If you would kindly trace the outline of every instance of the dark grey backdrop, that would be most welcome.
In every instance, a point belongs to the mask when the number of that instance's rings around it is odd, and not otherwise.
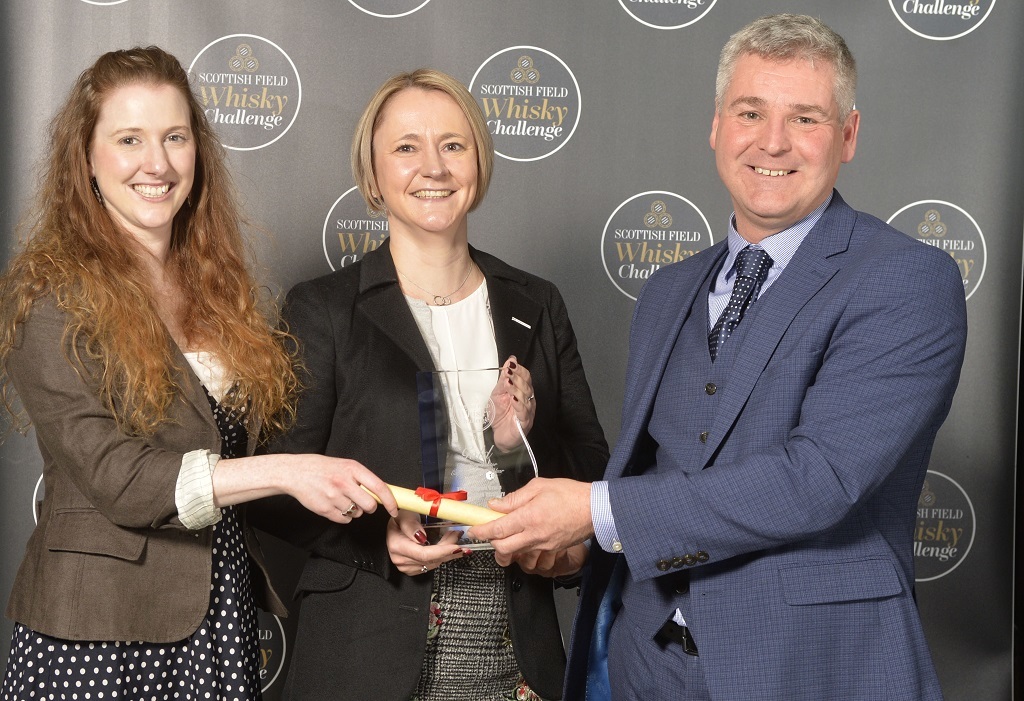
[[[614,286],[605,271],[601,242],[607,221],[619,205],[642,192],[667,191],[687,199],[707,217],[714,240],[722,238],[731,204],[716,175],[708,142],[717,54],[730,33],[758,15],[779,11],[817,14],[846,37],[859,63],[862,128],[857,158],[843,169],[838,188],[852,205],[886,219],[913,202],[933,201],[945,222],[962,209],[977,223],[977,230],[960,234],[974,242],[975,270],[968,288],[970,334],[966,364],[950,418],[938,436],[930,493],[922,499],[922,547],[938,523],[962,529],[961,548],[947,563],[919,560],[919,572],[931,573],[917,588],[922,614],[947,699],[959,700],[1011,698],[1015,456],[1020,337],[1024,152],[1018,116],[1024,112],[1024,45],[1019,40],[1024,8],[1008,0],[957,0],[977,7],[984,22],[910,16],[903,1],[804,0],[735,2],[707,0],[695,11],[664,9],[690,25],[666,31],[648,24],[670,24],[637,2],[606,0],[429,0],[342,0],[5,0],[0,5],[0,46],[5,94],[0,152],[0,256],[7,260],[32,187],[48,121],[77,74],[105,50],[156,42],[188,64],[210,43],[233,34],[255,35],[278,46],[293,61],[302,85],[301,108],[288,132],[264,149],[230,152],[231,165],[248,211],[264,230],[251,238],[267,284],[276,291],[330,270],[323,251],[323,224],[334,203],[353,185],[348,167],[348,146],[357,115],[377,85],[393,73],[428,64],[469,82],[489,57],[511,46],[533,46],[561,58],[579,83],[580,121],[571,139],[552,155],[532,162],[497,158],[491,193],[469,224],[472,243],[559,284],[566,300],[609,441],[617,436],[632,299]],[[33,441],[14,437],[0,447],[0,598],[5,598],[33,522],[32,505],[41,468]],[[278,698],[287,654],[275,621],[267,622],[267,698]],[[300,558],[281,546],[280,582],[291,587]],[[11,623],[0,624],[0,650],[6,660]],[[253,49],[270,65],[267,44],[257,40]],[[571,617],[572,598],[565,598],[562,613]]]

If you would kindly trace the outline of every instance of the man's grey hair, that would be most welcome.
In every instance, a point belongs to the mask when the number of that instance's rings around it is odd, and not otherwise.
[[[745,55],[753,54],[767,60],[780,61],[799,59],[828,62],[834,69],[833,93],[838,105],[840,122],[844,121],[855,106],[857,74],[855,61],[844,39],[837,33],[818,19],[807,15],[776,14],[757,19],[732,35],[721,52],[716,82],[715,111],[722,111],[722,101],[732,79],[738,60]]]

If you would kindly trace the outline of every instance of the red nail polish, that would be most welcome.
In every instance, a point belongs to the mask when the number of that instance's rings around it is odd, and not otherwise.
[[[425,533],[421,531],[417,531],[414,533],[414,537],[417,542],[422,545],[426,545],[428,541],[427,537]]]
[[[463,556],[467,557],[471,555],[473,551],[471,549],[465,548],[462,550]]]
[[[460,554],[460,553],[464,554],[465,552],[463,548],[459,547],[458,547],[451,553],[454,554]]]
[[[509,363],[509,367],[512,371],[513,370],[517,367],[515,362],[514,361],[510,361]]]

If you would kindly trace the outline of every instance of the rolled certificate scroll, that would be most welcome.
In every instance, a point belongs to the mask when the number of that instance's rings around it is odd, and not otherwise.
[[[472,526],[487,523],[503,516],[504,514],[460,500],[459,493],[440,494],[434,490],[422,488],[414,490],[392,485],[388,485],[394,496],[399,508],[451,522]],[[379,498],[364,486],[363,488],[380,503]],[[461,492],[461,499],[465,499],[465,493]]]

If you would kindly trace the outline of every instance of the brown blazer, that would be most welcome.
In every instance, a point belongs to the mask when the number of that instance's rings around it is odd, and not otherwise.
[[[66,317],[49,297],[36,301],[7,362],[7,370],[34,427],[42,456],[45,491],[39,521],[29,540],[6,610],[6,616],[44,634],[71,640],[132,640],[158,643],[178,641],[194,633],[208,610],[211,574],[212,527],[190,532],[179,521],[175,504],[175,487],[184,452],[205,448],[218,453],[221,439],[201,385],[181,355],[175,377],[181,392],[169,410],[168,420],[149,438],[132,437],[122,432],[97,396],[95,383],[86,375],[96,367],[87,361],[82,374],[67,359],[68,344],[64,339]],[[245,527],[246,545],[255,563],[253,585],[258,604],[276,614],[285,616],[286,610],[269,585],[258,542],[250,528]]]

